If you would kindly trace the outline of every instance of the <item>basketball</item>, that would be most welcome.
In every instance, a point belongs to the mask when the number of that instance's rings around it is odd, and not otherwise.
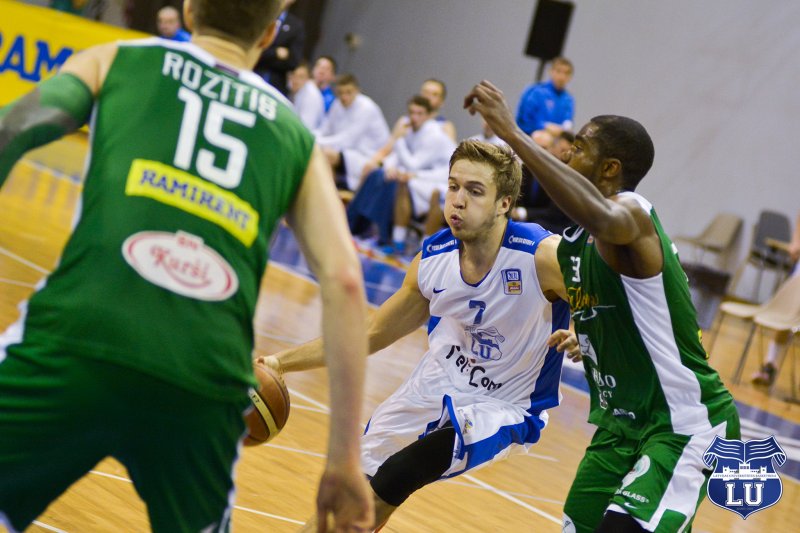
[[[253,407],[245,416],[248,433],[244,440],[244,445],[253,446],[265,443],[275,437],[282,429],[287,421],[290,409],[290,400],[288,390],[281,376],[270,367],[254,364],[254,373],[259,384],[258,389],[251,389],[249,392]]]

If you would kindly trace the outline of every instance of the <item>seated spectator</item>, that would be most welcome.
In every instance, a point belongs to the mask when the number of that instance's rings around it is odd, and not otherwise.
[[[289,76],[289,86],[294,107],[301,120],[307,127],[313,131],[319,129],[325,117],[325,109],[324,100],[321,91],[311,79],[309,69],[307,63],[301,63]]]
[[[431,78],[424,81],[420,90],[420,94],[429,100],[433,109],[433,118],[439,123],[446,133],[454,142],[457,140],[456,129],[454,124],[441,115],[441,108],[445,101],[447,92],[445,84],[440,80]]]
[[[284,9],[278,18],[278,31],[272,43],[262,53],[253,69],[254,72],[284,95],[288,96],[289,92],[287,81],[288,74],[301,63],[305,39],[305,29],[303,20],[288,11],[295,0],[285,0]]]
[[[187,42],[191,40],[191,34],[183,29],[179,12],[174,6],[164,6],[157,13],[157,28],[159,36],[166,39],[183,42]]]
[[[323,55],[317,58],[312,70],[312,76],[323,96],[325,104],[325,112],[328,113],[336,97],[334,89],[334,85],[336,78],[336,61],[330,56]]]
[[[573,65],[569,60],[563,57],[558,57],[552,60],[549,80],[527,87],[521,96],[517,111],[516,122],[525,133],[530,134],[537,130],[547,129],[552,135],[557,135],[563,130],[571,130],[573,125],[574,105],[574,98],[565,88],[573,76]]]
[[[765,361],[761,369],[752,378],[752,384],[767,387],[771,386],[776,378],[779,359],[782,360],[788,350],[790,337],[789,332],[777,332],[769,344]],[[800,275],[800,237],[800,212],[797,217],[796,223],[789,246],[788,251],[791,260],[795,262],[791,276],[795,276]]]
[[[365,167],[371,171],[347,209],[351,230],[355,234],[362,233],[373,221],[378,227],[379,233],[378,244],[390,246],[389,253],[403,253],[412,215],[418,218],[427,215],[434,195],[436,207],[447,185],[449,159],[456,146],[433,117],[433,110],[428,100],[420,95],[416,95],[408,101],[407,116],[401,118],[399,127],[395,128],[392,135],[393,150],[385,156],[378,152]]]
[[[541,187],[529,169],[524,164],[520,197],[515,208],[512,212],[512,219],[520,221],[536,222],[549,231],[559,234],[568,227],[575,223],[564,214]],[[536,130],[532,136],[535,142],[547,150],[559,160],[564,161],[565,155],[571,148],[574,137],[570,132],[562,131],[557,137],[546,130]]]
[[[353,74],[342,74],[336,81],[336,93],[337,97],[319,130],[315,131],[317,143],[321,146],[337,177],[337,186],[356,191],[360,183],[364,165],[386,142],[390,136],[388,125],[380,108],[371,98],[361,93],[359,83]]]
[[[419,95],[425,98],[429,101],[431,108],[431,117],[454,142],[456,141],[456,131],[454,125],[439,114],[440,108],[444,101],[446,94],[446,88],[443,82],[435,79],[429,79],[424,81],[421,87]],[[400,137],[407,127],[409,118],[406,114],[397,119],[392,130],[393,134],[384,146],[382,146],[373,158],[372,162],[367,164],[363,171],[364,177],[377,166],[376,161],[380,161],[393,151],[395,139]],[[399,135],[394,134],[399,131]]]

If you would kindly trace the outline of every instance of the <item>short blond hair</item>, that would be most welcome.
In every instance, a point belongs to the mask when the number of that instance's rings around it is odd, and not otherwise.
[[[450,159],[450,169],[458,160],[466,160],[471,162],[488,164],[494,170],[493,177],[497,189],[496,200],[506,196],[511,196],[511,207],[506,214],[508,218],[520,194],[522,174],[521,165],[517,157],[509,147],[496,145],[472,139],[468,139],[461,142],[453,153]]]

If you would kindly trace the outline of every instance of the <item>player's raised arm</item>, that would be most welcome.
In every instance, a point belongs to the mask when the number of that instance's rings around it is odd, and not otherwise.
[[[419,253],[412,262],[399,290],[383,303],[367,323],[368,354],[372,354],[384,348],[420,327],[429,317],[429,302],[420,292],[417,280],[420,257]],[[260,357],[257,361],[281,372],[290,372],[301,371],[325,366],[322,339],[316,339],[302,345],[282,351],[273,355]]]
[[[575,170],[564,164],[538,145],[517,126],[501,90],[490,82],[483,80],[465,98],[464,106],[472,113],[479,112],[496,134],[507,142],[534,174],[541,185],[556,204],[573,220],[597,238],[608,243],[620,245],[629,244],[640,236],[642,224],[648,223],[646,214],[632,202],[618,202],[604,194],[591,182]],[[604,167],[598,170],[601,175],[619,171],[619,161],[609,157],[603,163]],[[573,148],[572,157],[581,157],[581,151],[589,148],[579,133]],[[641,216],[637,216],[637,211],[642,211]],[[607,191],[613,193],[621,191]]]
[[[319,148],[315,146],[307,171],[288,219],[311,269],[320,281],[323,309],[323,349],[329,369],[331,415],[327,462],[320,485],[317,501],[320,531],[325,531],[328,515],[333,514],[337,528],[369,527],[373,520],[372,500],[359,466],[360,459],[359,443],[366,346],[366,339],[363,329],[365,318],[365,304],[361,269],[346,224],[340,202],[335,193],[329,167]]]

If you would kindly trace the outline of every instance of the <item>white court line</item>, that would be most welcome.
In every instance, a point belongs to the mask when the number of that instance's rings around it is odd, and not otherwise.
[[[90,473],[93,474],[113,479],[130,483],[132,483],[132,481],[128,478],[115,475],[94,470],[90,470]]]
[[[261,446],[274,448],[292,452],[300,454],[308,455],[325,459],[326,455],[315,452],[308,451],[300,449],[282,446],[270,443],[266,443],[261,445]]]
[[[0,283],[4,283],[12,285],[20,286],[28,288],[36,288],[36,285],[9,279],[5,278],[0,278]]]
[[[506,491],[506,493],[517,497],[539,501],[549,503],[556,504],[563,507],[564,501],[540,497],[529,494],[510,491]],[[444,483],[457,485],[473,489],[477,489],[486,490],[482,487],[478,487],[473,483],[469,483],[458,481],[458,478],[449,478],[443,481]]]
[[[331,412],[327,405],[317,401],[310,397],[294,389],[290,389],[290,396],[292,395],[296,396],[313,405],[325,413]]]
[[[75,185],[82,185],[83,179],[78,175],[68,174],[60,170],[52,168],[37,161],[25,158],[20,161],[33,167],[39,171],[45,171],[49,173],[54,177],[58,179],[64,179]]]
[[[66,531],[52,526],[50,526],[39,521],[34,520],[32,523],[44,529],[45,529],[59,533],[67,533]]]
[[[305,522],[292,519],[285,517],[251,509],[239,506],[234,506],[234,508],[239,510],[248,512],[259,515],[284,521],[299,525],[304,525]]]
[[[528,452],[520,456],[544,460],[552,462],[560,462],[560,460],[554,457]]]
[[[292,523],[302,525],[305,523],[297,520],[282,516],[255,510],[240,506],[234,506],[234,508],[243,511]],[[102,472],[94,470],[90,470],[90,473],[96,475],[113,479],[129,483],[133,482],[128,478]],[[54,531],[60,532],[62,531],[36,522],[33,523]],[[301,453],[303,453],[299,450],[292,450]]]
[[[15,254],[4,247],[0,246],[0,254],[5,255],[15,260],[20,263],[25,265],[41,273],[45,274],[49,274],[50,270],[42,267],[22,257]]]
[[[328,414],[329,410],[323,409],[296,404],[292,404],[291,407],[292,409],[296,409],[313,412],[324,414]],[[291,391],[290,394],[292,394]]]
[[[537,508],[522,501],[506,492],[496,488],[468,474],[463,474],[463,477],[488,490],[493,493],[518,505],[559,525],[563,524],[562,519],[553,516]]]

